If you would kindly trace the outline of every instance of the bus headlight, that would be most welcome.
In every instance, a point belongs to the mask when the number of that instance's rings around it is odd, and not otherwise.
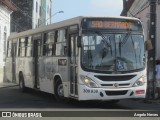
[[[143,86],[145,82],[145,77],[143,76],[139,78],[133,85],[133,87]]]
[[[84,75],[80,75],[80,79],[81,79],[83,83],[89,87],[94,88],[98,87],[98,86],[91,78],[83,76]]]

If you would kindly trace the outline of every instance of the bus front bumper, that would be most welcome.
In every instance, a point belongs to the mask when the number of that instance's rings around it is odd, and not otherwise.
[[[106,88],[90,88],[85,85],[80,85],[79,88],[79,98],[77,99],[82,100],[118,100],[122,99],[135,98],[145,98],[146,94],[146,84],[145,82],[144,86],[137,87],[123,88],[108,89]]]

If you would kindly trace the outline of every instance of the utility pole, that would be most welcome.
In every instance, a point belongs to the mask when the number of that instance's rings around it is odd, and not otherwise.
[[[152,91],[151,93],[149,92],[151,95],[152,99],[156,98],[155,97],[155,83],[156,79],[155,75],[156,61],[156,6],[157,0],[150,0],[150,30],[149,35],[150,35],[149,37],[152,43],[153,47],[154,48],[150,51],[149,51],[148,55],[148,59],[149,63],[148,62],[149,71],[147,72],[152,72],[148,74],[151,75],[149,79],[151,79],[152,83]]]

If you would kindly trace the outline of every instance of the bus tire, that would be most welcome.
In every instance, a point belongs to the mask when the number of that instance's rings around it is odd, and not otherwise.
[[[19,88],[22,92],[26,92],[26,89],[23,75],[21,72],[19,75]]]
[[[64,101],[64,94],[63,85],[60,79],[58,79],[55,84],[55,87],[54,92],[56,100],[61,102]]]

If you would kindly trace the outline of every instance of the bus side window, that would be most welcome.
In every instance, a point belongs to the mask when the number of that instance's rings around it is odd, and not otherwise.
[[[60,29],[62,30],[58,30],[58,35],[57,33],[58,36],[57,37],[56,50],[56,56],[65,56],[67,53],[66,38],[67,38],[67,30],[65,29]]]
[[[24,57],[25,55],[25,45],[26,47],[25,43],[26,45],[25,38],[20,38],[19,41],[19,55],[20,57]]]
[[[20,50],[21,52],[20,47],[20,42],[21,42],[19,37],[18,43],[19,41],[18,50],[18,56],[20,56]]]
[[[54,54],[54,50],[55,36],[54,31],[50,32],[44,34],[43,45],[43,56],[53,56]]]
[[[49,41],[48,50],[48,56],[49,56],[55,55],[54,47],[55,41],[55,32],[49,32],[48,35],[48,43]]]
[[[33,50],[32,45],[32,36],[30,36],[26,38],[26,55],[27,57],[31,57],[32,55],[32,50],[33,52],[32,48]]]
[[[43,39],[43,56],[47,56],[47,33],[45,33]]]

